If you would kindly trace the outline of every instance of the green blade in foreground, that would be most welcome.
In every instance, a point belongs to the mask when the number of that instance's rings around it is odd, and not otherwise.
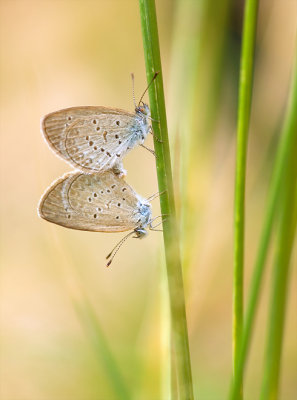
[[[166,262],[167,270],[171,316],[172,342],[175,356],[176,372],[179,396],[179,400],[189,400],[193,399],[193,390],[188,338],[183,282],[180,254],[179,243],[179,236],[176,219],[171,165],[163,85],[158,33],[155,4],[154,0],[139,0],[139,1],[147,79],[149,83],[157,71],[159,74],[149,89],[149,95],[152,118],[159,122],[153,122],[154,136],[154,144],[156,155],[156,162],[159,190],[162,193],[160,197],[161,213],[166,216],[166,221],[163,225],[163,230]]]
[[[251,108],[254,58],[254,53],[256,37],[256,29],[258,6],[258,0],[246,0],[244,15],[243,33],[240,70],[239,93],[238,115],[237,126],[237,140],[235,182],[234,217],[234,257],[233,280],[233,371],[235,379],[242,379],[236,377],[239,360],[240,342],[243,325],[243,308],[244,266],[244,249],[245,227],[245,192],[246,170],[247,148]],[[242,398],[242,394],[238,394],[238,399]],[[240,385],[242,388],[242,381]]]

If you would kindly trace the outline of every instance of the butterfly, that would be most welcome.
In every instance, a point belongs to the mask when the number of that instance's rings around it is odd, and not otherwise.
[[[131,113],[120,109],[97,106],[72,107],[51,113],[45,116],[42,121],[42,131],[45,139],[53,151],[77,169],[87,173],[100,172],[112,169],[121,176],[125,174],[122,164],[123,157],[132,149],[136,146],[140,145],[146,148],[143,144],[148,134],[152,128],[150,122],[151,119],[149,106],[141,101],[146,91],[157,75],[157,72],[136,106],[134,98],[135,108],[135,113]]]
[[[147,233],[147,228],[155,230],[152,223],[155,218],[152,218],[151,204],[149,202],[155,195],[148,199],[144,199],[140,196],[121,178],[110,170],[102,173],[88,174],[77,172],[67,173],[56,181],[52,183],[43,195],[38,206],[38,213],[40,217],[50,222],[69,228],[80,230],[100,232],[121,232],[133,230],[119,242],[107,258],[112,257],[108,264],[109,266],[111,261],[123,242],[134,233],[136,238],[143,238]]]

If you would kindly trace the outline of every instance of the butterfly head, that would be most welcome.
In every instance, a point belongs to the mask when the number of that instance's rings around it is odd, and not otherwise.
[[[148,105],[142,102],[135,108],[136,115],[137,114],[146,118],[149,117],[150,117],[150,109]]]
[[[135,228],[134,231],[135,235],[134,238],[137,238],[141,239],[145,237],[146,235],[147,237],[148,231],[147,233],[146,229],[142,228]]]

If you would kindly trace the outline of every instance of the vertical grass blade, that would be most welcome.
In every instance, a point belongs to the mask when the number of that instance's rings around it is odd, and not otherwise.
[[[159,190],[162,194],[160,197],[161,213],[166,216],[166,221],[163,225],[163,231],[170,303],[172,339],[174,351],[176,367],[176,373],[178,384],[179,398],[183,400],[193,399],[193,390],[188,338],[183,282],[180,254],[179,241],[179,236],[176,219],[171,165],[166,116],[161,63],[158,34],[155,4],[154,0],[139,0],[141,22],[147,79],[149,83],[157,71],[159,74],[149,89],[149,95],[152,118],[159,122],[153,122],[154,136],[154,143],[156,154],[156,162]]]
[[[243,333],[236,373],[232,385],[230,395],[230,400],[237,400],[239,392],[247,357],[248,350],[251,339],[253,324],[255,319],[256,311],[260,293],[261,284],[264,272],[265,263],[271,237],[276,208],[281,189],[281,185],[286,173],[286,164],[291,150],[296,149],[296,145],[297,127],[297,51],[296,51],[290,95],[284,123],[281,134],[280,143],[278,147],[274,168],[271,181],[263,227],[260,242],[253,273]]]
[[[175,142],[171,150],[174,168],[174,182],[176,195],[175,199],[178,219],[180,219],[181,233],[181,253],[185,284],[187,285],[188,272],[192,265],[197,249],[192,243],[200,225],[199,210],[201,206],[197,205],[197,197],[201,191],[201,186],[196,184],[199,177],[199,172],[204,168],[205,162],[202,155],[209,161],[208,154],[213,143],[214,134],[219,115],[223,84],[225,76],[225,60],[227,52],[228,23],[230,18],[231,0],[222,0],[218,2],[210,2],[206,0],[176,0],[175,5],[170,65],[168,102],[167,107],[171,141]]]
[[[283,336],[284,330],[287,292],[289,284],[290,258],[291,256],[296,228],[297,216],[297,177],[296,173],[297,169],[296,148],[297,150],[297,101],[295,111],[292,116],[290,128],[294,130],[295,134],[295,139],[291,148],[289,149],[290,153],[286,161],[286,168],[281,188],[280,205],[280,218],[274,267],[270,306],[270,314],[267,335],[267,343],[264,370],[264,377],[262,381],[262,385],[261,400],[277,400],[278,394]]]
[[[288,288],[290,260],[294,239],[294,235],[296,228],[296,206],[297,202],[296,191],[296,161],[295,163],[294,177],[288,170],[291,181],[285,184],[283,195],[283,207],[278,235],[278,241],[276,258],[274,268],[273,286],[271,294],[270,309],[270,315],[268,327],[267,344],[264,371],[264,377],[262,383],[262,387],[261,400],[276,400],[278,396],[279,379],[285,316],[286,302]],[[295,212],[293,211],[295,205]]]
[[[79,301],[73,300],[73,304],[91,345],[93,348],[95,356],[104,367],[107,379],[109,379],[111,387],[114,393],[116,398],[123,400],[128,400],[132,398],[132,394],[123,378],[122,374],[103,333],[93,309],[86,298]]]
[[[258,5],[258,0],[247,0],[245,6],[243,30],[243,39],[241,55],[239,90],[238,118],[237,125],[237,142],[236,161],[235,184],[234,223],[234,259],[233,282],[233,373],[236,374],[239,357],[239,348],[242,331],[243,321],[243,288],[244,266],[244,241],[245,219],[245,187],[246,165],[248,134],[250,117],[252,90],[254,56],[254,52],[256,36],[256,28]]]
[[[65,240],[61,240],[60,236],[55,233],[53,228],[51,237],[53,245],[48,248],[48,257],[50,261],[52,256],[55,252],[62,267],[63,281],[65,282],[67,291],[73,307],[81,324],[82,329],[85,331],[87,343],[93,350],[94,359],[96,359],[100,368],[106,373],[106,382],[110,389],[114,394],[114,399],[129,400],[133,397],[133,391],[128,385],[124,377],[119,364],[104,334],[101,324],[96,315],[94,308],[90,303],[87,296],[80,283],[82,279],[79,271],[85,260],[82,258],[73,256],[73,253]],[[102,398],[102,393],[98,393]]]

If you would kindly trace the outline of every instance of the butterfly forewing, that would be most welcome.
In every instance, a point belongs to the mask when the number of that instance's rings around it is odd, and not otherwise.
[[[73,229],[103,232],[118,232],[133,229],[137,226],[137,207],[139,200],[138,196],[134,191],[126,182],[115,175],[110,171],[99,174],[86,175],[79,173],[71,173],[67,174],[51,185],[41,199],[39,207],[39,215],[43,218],[51,222]]]
[[[56,153],[75,167],[85,172],[95,172],[109,169],[120,163],[123,157],[128,150],[131,139],[131,132],[135,123],[135,115],[119,109],[87,106],[88,107],[75,107],[62,110],[49,114],[43,119],[42,126],[45,139],[51,147]]]

